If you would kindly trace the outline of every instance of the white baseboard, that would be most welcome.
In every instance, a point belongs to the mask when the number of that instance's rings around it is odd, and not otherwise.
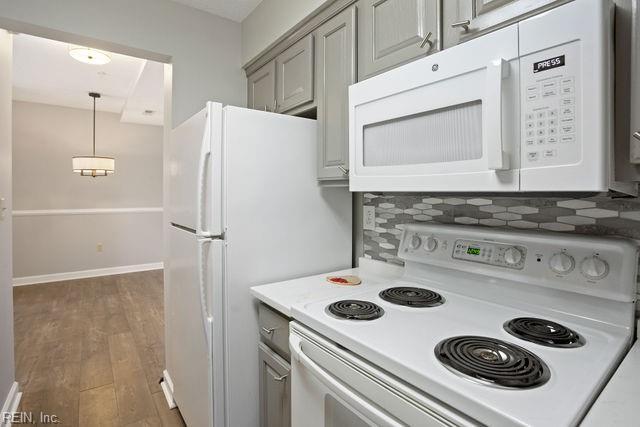
[[[0,411],[0,425],[3,426],[11,427],[12,423],[10,422],[5,423],[4,420],[5,414],[10,413],[14,413],[17,411],[22,395],[22,394],[19,390],[18,382],[14,382],[8,394]]]
[[[173,397],[173,384],[170,378],[168,371],[164,369],[163,374],[163,379],[160,384],[164,395],[170,410],[178,407]]]
[[[164,267],[162,262],[143,264],[134,265],[113,267],[98,269],[59,273],[43,275],[20,277],[13,279],[13,286],[19,286],[70,280],[87,278],[120,274],[161,269]]]

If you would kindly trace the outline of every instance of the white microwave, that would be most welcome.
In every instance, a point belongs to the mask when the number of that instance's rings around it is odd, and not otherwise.
[[[613,5],[608,1],[577,0],[353,85],[349,89],[350,191],[470,191],[496,192],[541,191],[607,191],[609,187],[611,150],[613,137],[612,114],[613,73],[612,64]]]

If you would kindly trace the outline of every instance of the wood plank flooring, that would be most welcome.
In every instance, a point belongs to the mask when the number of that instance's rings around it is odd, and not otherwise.
[[[60,426],[185,426],[178,410],[169,410],[159,384],[164,364],[163,278],[162,270],[155,271],[18,287],[14,288],[14,305],[16,376],[23,394],[20,411],[32,411],[36,420],[41,413],[58,415]]]

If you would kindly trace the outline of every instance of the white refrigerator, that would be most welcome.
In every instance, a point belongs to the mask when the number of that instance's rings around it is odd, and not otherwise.
[[[352,258],[352,197],[346,188],[319,186],[316,179],[316,122],[312,120],[228,106],[209,102],[204,109],[173,130],[169,149],[168,252],[166,259],[165,309],[166,355],[165,387],[175,400],[186,423],[191,427],[259,426],[259,397],[257,305],[248,292],[251,286],[350,267]]]

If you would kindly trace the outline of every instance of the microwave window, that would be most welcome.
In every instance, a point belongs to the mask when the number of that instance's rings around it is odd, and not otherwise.
[[[482,157],[482,102],[479,100],[457,105],[367,125],[363,129],[363,166],[390,166],[452,162],[478,159]]]

